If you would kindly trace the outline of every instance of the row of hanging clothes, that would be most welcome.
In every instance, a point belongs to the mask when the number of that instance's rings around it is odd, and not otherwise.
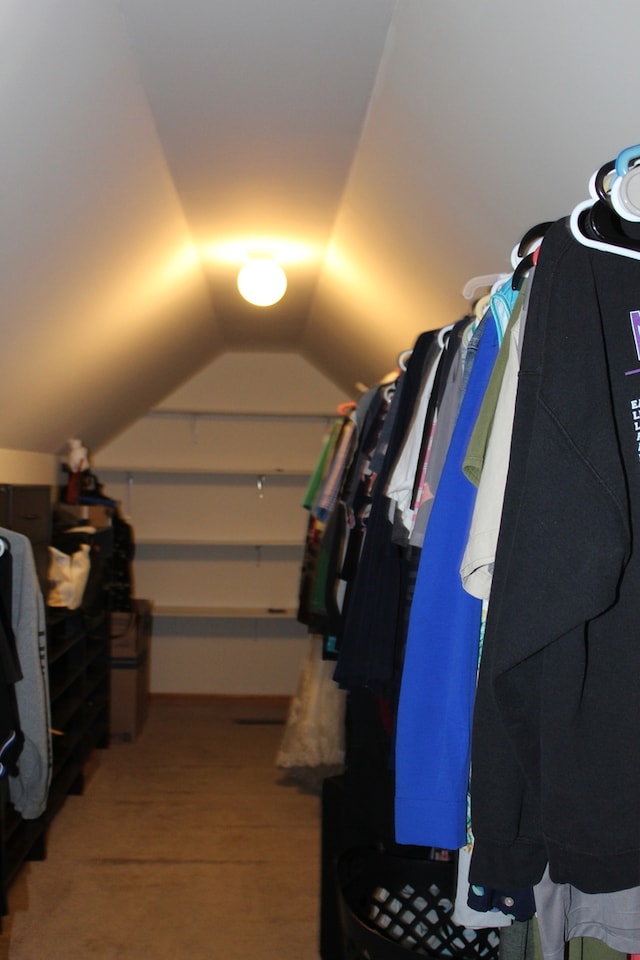
[[[463,292],[469,298],[492,285],[467,316],[440,330],[424,332],[400,359],[397,379],[370,389],[329,431],[305,500],[309,521],[300,585],[299,617],[314,639],[314,652],[347,700],[344,744],[336,733],[331,747],[344,748],[346,798],[354,834],[393,849],[457,850],[456,922],[472,928],[510,926],[536,916],[544,960],[557,960],[573,937],[592,937],[625,954],[640,952],[640,447],[640,146],[626,149],[592,176],[587,200],[565,218],[532,227],[512,254],[513,273],[474,279]]]

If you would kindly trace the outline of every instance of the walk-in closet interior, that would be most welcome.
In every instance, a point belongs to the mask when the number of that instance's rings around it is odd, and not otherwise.
[[[232,863],[233,815],[249,817],[237,796],[221,820],[204,789],[213,781],[205,711],[227,772],[254,761],[266,801],[258,822],[262,839],[286,813],[307,840],[272,843],[243,862],[242,890],[268,876],[271,893],[298,876],[305,906],[292,899],[289,943],[283,892],[262,959],[397,960],[413,955],[462,960],[620,960],[640,954],[640,661],[636,506],[640,492],[640,157],[638,6],[633,1],[517,0],[5,0],[0,15],[0,269],[2,349],[0,353],[0,676],[0,948],[10,960],[31,960],[40,942],[65,943],[64,896],[74,918],[98,916],[90,901],[79,907],[70,882],[37,888],[39,874],[62,849],[113,870],[142,865],[145,884],[169,862],[142,847],[109,855],[96,832],[76,833],[94,794],[105,822],[111,796],[144,819],[144,776],[179,803],[162,763],[183,757],[183,802],[197,813],[201,845],[180,864],[177,903],[189,903],[188,883],[208,886],[212,864]],[[145,957],[145,934],[124,926],[100,953],[100,929],[86,943],[96,956]],[[232,928],[221,954],[192,938],[189,956],[254,957],[261,948]],[[246,292],[251,269],[275,273],[281,288],[271,296]],[[164,751],[155,740],[173,727],[178,740]],[[179,928],[167,956],[183,956]],[[190,722],[200,741],[185,747]]]

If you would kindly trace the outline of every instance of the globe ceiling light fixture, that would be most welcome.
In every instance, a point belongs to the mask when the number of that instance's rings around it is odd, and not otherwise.
[[[237,279],[237,287],[242,297],[251,304],[263,307],[270,306],[280,301],[286,292],[287,286],[287,279],[284,269],[273,259],[267,256],[251,257],[240,269]]]

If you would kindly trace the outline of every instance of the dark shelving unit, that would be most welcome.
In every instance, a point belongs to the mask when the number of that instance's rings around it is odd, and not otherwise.
[[[47,607],[47,646],[52,738],[52,776],[46,811],[37,819],[24,820],[10,802],[7,780],[0,781],[0,915],[9,913],[8,894],[11,885],[26,860],[45,859],[48,827],[70,794],[82,794],[84,790],[84,773],[87,761],[95,748],[107,748],[109,741],[109,707],[110,685],[109,628],[107,594],[94,591],[92,611]],[[48,546],[51,542],[52,489],[43,485],[0,485],[0,526],[27,536],[32,544],[37,571],[44,597],[47,591]],[[97,544],[104,554],[105,544]],[[100,531],[94,536],[100,540]],[[95,596],[99,598],[96,609]]]

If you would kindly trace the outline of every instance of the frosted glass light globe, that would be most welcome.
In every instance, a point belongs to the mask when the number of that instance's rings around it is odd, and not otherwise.
[[[285,294],[287,287],[287,277],[282,267],[272,259],[266,258],[256,258],[248,261],[239,271],[237,281],[238,290],[244,299],[255,306],[269,306],[278,302]]]

